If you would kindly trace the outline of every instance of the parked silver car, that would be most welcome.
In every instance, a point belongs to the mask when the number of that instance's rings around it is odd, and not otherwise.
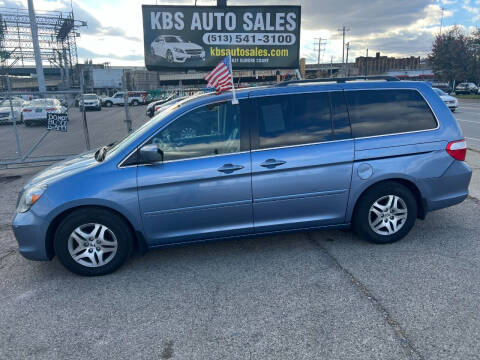
[[[437,88],[433,88],[433,89],[442,100],[449,108],[452,112],[456,112],[455,111],[458,107],[458,102],[457,98],[453,97],[454,96],[449,95],[442,90]]]

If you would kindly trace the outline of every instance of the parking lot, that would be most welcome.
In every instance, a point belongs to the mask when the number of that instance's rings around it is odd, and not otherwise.
[[[67,132],[50,131],[46,137],[32,154],[32,157],[44,157],[62,155],[77,154],[86,151],[85,138],[82,123],[83,123],[82,114],[78,107],[71,107],[68,111],[69,119]],[[105,145],[122,138],[127,135],[127,129],[125,121],[125,111],[123,106],[114,106],[110,108],[104,108],[100,111],[87,111],[86,115],[91,147],[93,149]],[[17,156],[17,149],[15,139],[14,130],[12,125],[0,125],[0,159],[11,159]],[[19,124],[17,128],[23,153],[27,152],[44,133],[47,130],[45,124],[39,126],[29,127]],[[146,106],[131,106],[128,108],[133,128],[136,129],[149,119],[145,114]]]
[[[468,146],[473,149],[480,150],[480,100],[473,100],[461,99],[459,108],[455,114],[458,121],[460,125],[463,130],[464,134],[467,139]]]
[[[164,249],[134,257],[116,273],[99,278],[81,278],[66,271],[55,258],[52,262],[28,262],[18,254],[9,223],[13,215],[18,191],[37,170],[32,168],[0,170],[0,313],[0,358],[88,358],[117,359],[121,358],[170,359],[476,359],[480,353],[480,277],[478,270],[480,263],[480,200],[480,152],[470,151],[468,160],[474,171],[470,197],[462,204],[430,214],[402,241],[387,245],[373,245],[360,240],[352,232],[336,231],[305,232]],[[116,140],[125,135],[124,108],[114,108],[87,113],[93,147]],[[45,155],[80,152],[84,146],[80,120],[72,119],[68,134],[54,133],[48,135],[37,154]],[[480,143],[470,139],[480,139],[480,104],[462,100],[456,115],[472,148],[480,150]],[[0,153],[15,155],[15,142],[2,132],[9,128],[1,126]],[[130,107],[135,129],[145,120],[145,107]],[[42,129],[19,126],[26,144],[41,133]]]

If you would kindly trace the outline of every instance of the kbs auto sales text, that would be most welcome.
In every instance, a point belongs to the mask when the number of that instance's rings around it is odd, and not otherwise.
[[[249,12],[245,12],[240,20],[238,19],[236,14],[232,12],[193,12],[190,24],[185,24],[185,17],[183,12],[160,12],[152,11],[150,15],[151,25],[151,30],[184,30],[186,25],[192,30],[208,31],[212,30],[223,31],[221,30],[234,31],[237,27],[237,22],[241,21],[241,25],[244,31],[294,31],[297,27],[297,15],[292,12],[263,13],[259,12],[255,13]]]

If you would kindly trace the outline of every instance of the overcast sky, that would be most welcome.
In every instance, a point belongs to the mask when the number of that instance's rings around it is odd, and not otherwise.
[[[302,5],[301,56],[307,57],[307,62],[316,62],[317,54],[314,50],[314,38],[322,37],[327,40],[321,62],[340,61],[342,54],[341,34],[336,30],[346,25],[350,30],[347,34],[347,40],[351,45],[351,59],[364,54],[367,47],[370,55],[378,51],[383,54],[393,56],[426,56],[431,47],[433,36],[440,31],[441,7],[445,8],[443,22],[445,28],[455,25],[462,26],[467,33],[480,25],[480,0],[310,0],[294,1],[290,0],[228,0],[229,5],[256,5],[261,4]],[[99,63],[108,61],[113,65],[144,65],[143,56],[143,42],[141,8],[142,4],[193,4],[195,0],[178,0],[168,1],[142,0],[34,0],[36,10],[55,10],[70,11],[72,4],[76,19],[87,21],[89,27],[81,29],[81,35],[77,43],[80,63],[87,58]],[[0,0],[0,7],[26,7],[27,0]],[[198,5],[214,5],[217,0],[197,0]]]

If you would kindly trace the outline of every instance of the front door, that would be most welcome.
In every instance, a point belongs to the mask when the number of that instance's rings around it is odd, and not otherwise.
[[[257,99],[257,108],[258,120],[252,132],[252,182],[255,232],[260,232],[324,226],[344,223],[351,179],[354,149],[348,116],[342,91],[263,97]]]
[[[248,139],[248,124],[241,119],[241,105],[232,105],[229,101],[200,107],[184,114],[154,136],[147,144],[156,144],[164,155],[164,162],[152,165],[139,165],[138,170],[138,191],[145,231],[149,245],[155,245],[253,233],[252,197],[251,192],[251,162]]]

